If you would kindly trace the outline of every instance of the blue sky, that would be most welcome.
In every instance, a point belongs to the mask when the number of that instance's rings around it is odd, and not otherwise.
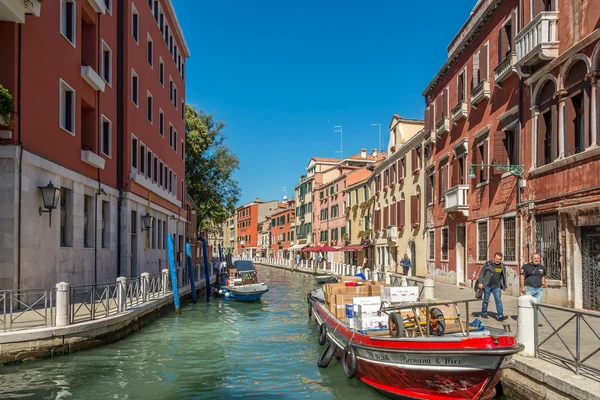
[[[174,0],[174,5],[192,56],[187,65],[187,102],[209,112],[214,112],[216,117],[227,122],[228,144],[240,159],[240,171],[236,174],[242,189],[241,204],[258,197],[264,200],[281,199],[285,185],[288,197],[293,197],[295,187],[311,156],[339,157],[340,135],[334,132],[333,125],[343,125],[343,155],[357,154],[363,146],[370,151],[378,146],[378,130],[370,124],[382,123],[383,148],[387,145],[387,127],[394,112],[404,117],[422,119],[424,101],[421,93],[446,59],[448,45],[467,18],[476,0],[445,2],[438,0],[433,2],[394,0],[362,1],[320,0],[293,1]]]

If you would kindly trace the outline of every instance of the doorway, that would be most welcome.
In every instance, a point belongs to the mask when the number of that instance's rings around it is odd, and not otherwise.
[[[410,256],[411,264],[412,268],[409,271],[409,275],[417,275],[416,272],[417,271],[416,266],[417,261],[416,250],[416,246],[414,241],[409,242]]]
[[[138,249],[137,242],[138,242],[136,234],[132,234],[131,237],[131,268],[130,277],[137,277],[138,275]]]
[[[582,249],[582,286],[583,306],[584,309],[600,311],[600,226],[581,227]]]
[[[466,279],[466,269],[465,264],[466,256],[465,252],[466,248],[466,225],[458,225],[456,228],[456,246],[455,250],[456,254],[456,266],[457,284],[464,284]]]

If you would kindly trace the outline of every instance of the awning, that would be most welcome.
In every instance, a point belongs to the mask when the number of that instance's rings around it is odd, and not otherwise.
[[[296,251],[300,250],[307,246],[307,244],[306,244],[297,244],[292,246],[287,250]]]
[[[339,251],[346,252],[355,252],[363,250],[366,246],[362,245],[352,245],[350,246],[346,246],[339,249]]]

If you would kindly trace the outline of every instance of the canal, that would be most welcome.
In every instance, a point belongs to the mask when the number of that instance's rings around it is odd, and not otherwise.
[[[340,363],[334,360],[327,369],[320,369],[315,365],[321,349],[315,323],[307,317],[306,295],[315,285],[313,276],[259,266],[259,278],[269,284],[270,290],[258,304],[237,303],[213,298],[209,303],[188,304],[182,308],[182,315],[169,314],[127,338],[111,345],[56,358],[0,368],[0,398],[63,399],[279,399],[347,399],[351,398],[372,399],[384,399],[379,394],[356,380],[346,380]]]

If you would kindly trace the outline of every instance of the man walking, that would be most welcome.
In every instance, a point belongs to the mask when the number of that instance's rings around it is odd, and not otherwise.
[[[485,262],[481,269],[479,277],[479,288],[484,290],[482,305],[481,318],[488,319],[488,306],[490,299],[490,295],[493,294],[497,312],[496,320],[503,321],[509,317],[503,315],[503,307],[501,298],[503,289],[504,291],[507,287],[505,266],[502,262],[503,256],[501,252],[496,252],[493,260],[489,260]]]
[[[546,268],[541,263],[541,255],[535,252],[532,256],[532,262],[522,266],[520,280],[522,294],[526,294],[530,295],[536,299],[539,305],[542,301],[543,289],[547,287],[547,283]],[[538,322],[538,326],[542,326],[542,324]]]

